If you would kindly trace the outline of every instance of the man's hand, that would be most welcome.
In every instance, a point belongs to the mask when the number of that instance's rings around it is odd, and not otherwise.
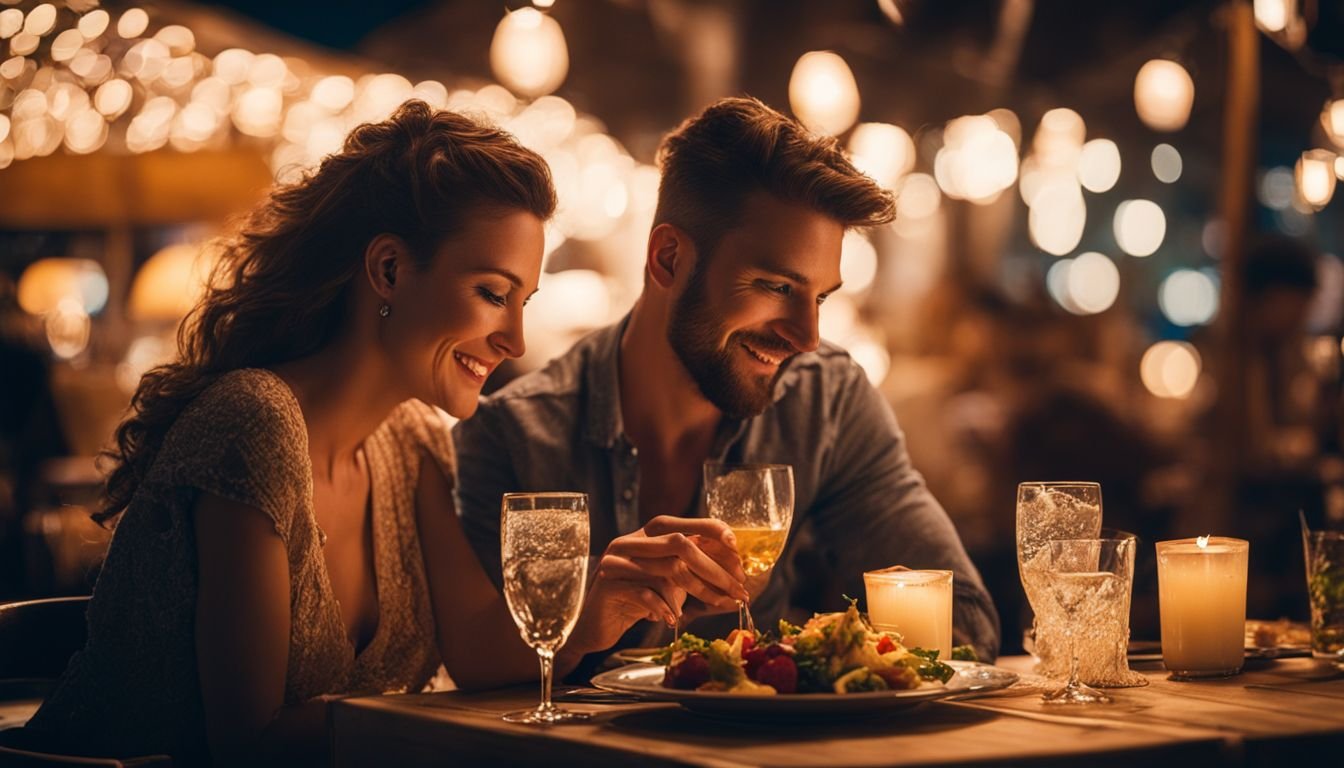
[[[680,616],[689,597],[705,607],[703,611],[721,612],[736,609],[737,601],[749,598],[731,529],[719,520],[662,516],[650,520],[641,530],[613,540],[602,557],[578,623],[566,648],[585,653],[608,649],[639,619],[673,624]]]

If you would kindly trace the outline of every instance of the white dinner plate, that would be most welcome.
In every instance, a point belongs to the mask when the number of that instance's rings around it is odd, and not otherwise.
[[[956,673],[945,685],[908,690],[889,690],[845,694],[821,693],[766,695],[750,695],[713,691],[682,690],[663,688],[664,666],[652,664],[636,664],[604,672],[592,679],[592,685],[604,690],[636,696],[648,700],[671,701],[693,711],[741,716],[802,715],[835,715],[910,707],[930,701],[997,690],[1010,686],[1019,679],[1016,673],[997,667],[971,662],[950,661]]]

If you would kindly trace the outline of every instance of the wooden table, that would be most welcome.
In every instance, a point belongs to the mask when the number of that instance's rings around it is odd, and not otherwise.
[[[1109,691],[1116,701],[1110,705],[1048,706],[1039,703],[1040,681],[1027,676],[1022,684],[999,694],[962,702],[940,702],[848,722],[765,724],[708,719],[667,703],[564,705],[596,714],[591,723],[545,728],[511,725],[498,719],[503,712],[536,705],[535,687],[471,694],[458,692],[358,698],[336,703],[331,717],[335,766],[502,764],[514,765],[797,766],[877,766],[1054,764],[1119,765],[1295,765],[1306,768],[1344,764],[1344,673],[1306,658],[1260,662],[1242,674],[1226,680],[1191,683],[1170,682],[1162,669],[1136,667],[1149,678],[1149,686]],[[1026,672],[1028,658],[1001,659],[999,665]]]

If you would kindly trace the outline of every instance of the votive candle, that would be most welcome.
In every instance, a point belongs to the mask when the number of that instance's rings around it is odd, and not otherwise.
[[[1157,542],[1161,635],[1163,662],[1174,680],[1230,676],[1239,672],[1243,664],[1249,543],[1241,538],[1205,537]]]
[[[939,651],[939,659],[950,659],[952,645],[953,572],[949,570],[912,570],[897,566],[864,574],[869,618],[875,629],[901,634],[904,647]]]

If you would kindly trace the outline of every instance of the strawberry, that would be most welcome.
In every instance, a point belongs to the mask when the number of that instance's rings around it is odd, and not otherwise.
[[[708,660],[701,652],[691,652],[677,664],[668,667],[663,680],[662,687],[693,690],[710,680],[710,672]]]
[[[768,660],[759,670],[757,674],[757,682],[772,686],[779,694],[795,693],[797,689],[798,670],[794,661],[789,655],[781,655]]]
[[[755,680],[758,672],[761,667],[768,659],[768,654],[769,648],[774,646],[764,648],[757,646],[743,653],[743,659],[745,663],[745,671],[749,679]]]

